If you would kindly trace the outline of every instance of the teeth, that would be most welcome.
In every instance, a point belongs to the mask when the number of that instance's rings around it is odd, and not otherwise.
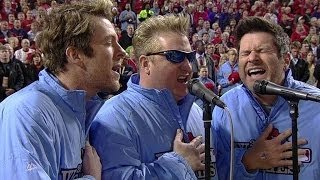
[[[179,82],[184,83],[186,84],[188,79],[188,76],[179,76],[177,79]]]
[[[264,73],[266,71],[263,69],[252,69],[248,71],[248,73],[249,75],[254,74],[260,73]]]

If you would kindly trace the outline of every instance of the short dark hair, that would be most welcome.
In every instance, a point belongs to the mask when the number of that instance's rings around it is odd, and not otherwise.
[[[278,51],[278,55],[281,56],[286,53],[290,52],[290,40],[288,36],[284,31],[281,26],[280,26],[269,21],[263,18],[259,17],[251,16],[253,17],[248,17],[241,20],[239,22],[234,32],[235,32],[236,42],[237,49],[239,50],[240,42],[241,38],[246,34],[256,32],[265,32],[271,34],[274,38],[274,42],[276,46]]]

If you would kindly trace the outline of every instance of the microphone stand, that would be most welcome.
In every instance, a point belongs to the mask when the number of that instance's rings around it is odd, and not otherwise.
[[[290,99],[288,101],[290,108],[290,116],[292,120],[292,149],[293,157],[292,155],[293,165],[293,180],[298,180],[299,176],[299,173],[300,169],[298,163],[298,155],[297,134],[298,130],[297,125],[297,119],[299,115],[298,110],[298,104],[299,100],[295,99]]]
[[[207,100],[203,100],[204,106],[203,117],[205,132],[205,180],[210,180],[211,178],[211,173],[210,175],[211,169],[210,171],[211,161],[210,142],[211,139],[210,132],[212,116],[212,108],[211,103],[206,101]]]

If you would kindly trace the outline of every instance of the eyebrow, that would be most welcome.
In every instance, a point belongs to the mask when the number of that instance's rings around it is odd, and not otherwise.
[[[118,39],[117,40],[117,35],[113,36],[115,35],[108,34],[110,35],[106,35],[103,39],[102,38],[103,42],[111,41],[109,40],[113,41],[113,40],[117,41]]]

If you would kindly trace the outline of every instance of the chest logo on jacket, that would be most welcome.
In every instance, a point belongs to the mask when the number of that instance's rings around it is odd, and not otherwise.
[[[78,164],[77,168],[71,169],[61,169],[60,173],[63,180],[70,180],[82,177],[82,163],[80,164]]]
[[[277,167],[273,168],[264,170],[259,170],[267,173],[278,174],[282,174],[293,175],[293,171],[292,167]],[[312,152],[310,148],[299,148],[301,149],[305,149],[306,151],[305,155],[301,156],[298,157],[300,162],[305,163],[309,163],[311,162]],[[248,142],[235,142],[235,148],[244,149],[250,149],[255,141],[255,139],[252,139]],[[272,132],[269,135],[267,139],[270,140],[277,137],[277,136],[281,134],[277,128],[273,128]],[[289,142],[290,142],[289,138],[282,143]]]
[[[82,170],[82,166],[83,164],[81,163],[79,164],[78,164],[76,168],[65,169],[61,168],[60,173],[62,180],[70,180],[82,177],[83,175]],[[83,159],[84,153],[84,148],[82,148],[81,151],[81,159]]]

